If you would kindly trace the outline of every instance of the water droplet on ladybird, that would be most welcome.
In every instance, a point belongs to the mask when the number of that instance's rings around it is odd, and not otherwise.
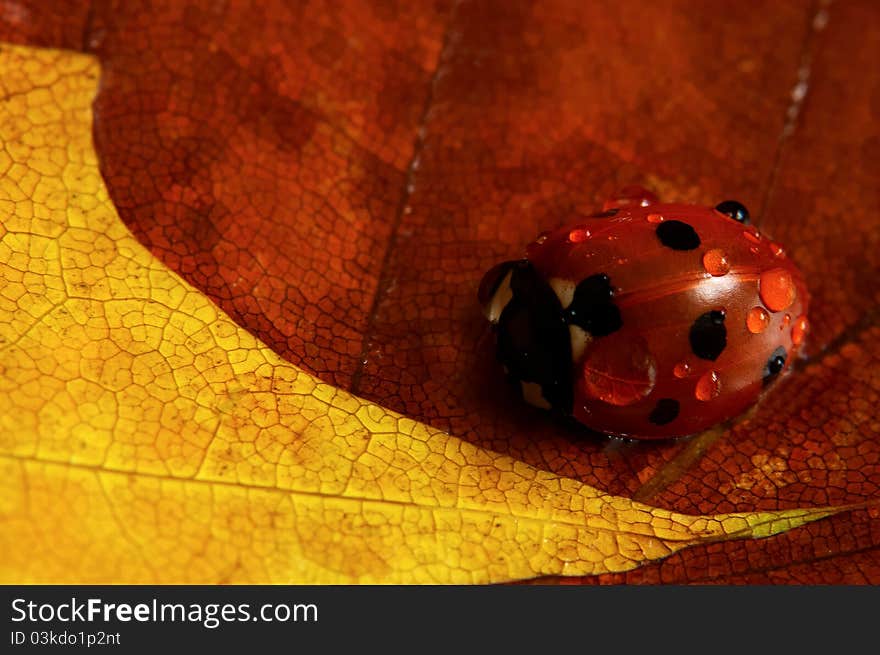
[[[783,248],[780,244],[774,242],[770,242],[770,248],[773,255],[778,258],[785,258],[785,252]]]
[[[652,213],[647,215],[647,221],[654,224],[662,222],[664,219],[664,215],[656,213]]]
[[[749,241],[753,243],[760,243],[760,236],[757,232],[749,230],[744,230],[743,234],[745,238]]]
[[[769,326],[769,313],[762,307],[754,307],[748,312],[746,322],[748,330],[754,334],[760,334]]]
[[[615,262],[619,265],[623,265],[627,263],[629,259],[625,258],[618,258]]]
[[[759,280],[759,294],[765,306],[773,312],[785,310],[794,303],[796,292],[791,275],[786,269],[776,268],[761,273]]]
[[[759,254],[760,250],[757,246],[753,246],[751,247],[750,248],[750,252],[755,255]]]
[[[695,388],[695,394],[697,399],[701,401],[708,401],[718,397],[721,392],[721,381],[717,372],[713,370],[706,373],[699,379]]]
[[[791,318],[790,314],[785,314],[785,315],[781,324],[780,325],[780,331],[782,331],[786,329],[791,323]]]
[[[688,363],[683,361],[675,365],[673,371],[674,376],[680,379],[685,377],[689,375],[691,369]]]
[[[654,387],[657,375],[657,367],[655,358],[650,352],[647,342],[641,338],[621,337],[619,333],[604,337],[603,348],[589,349],[582,364],[582,380],[584,392],[588,396],[616,406],[627,406],[638,402],[650,394]]]
[[[611,196],[603,205],[603,210],[606,211],[615,208],[630,206],[636,206],[645,207],[658,202],[657,196],[652,192],[640,186],[634,185],[630,185],[621,189]]]
[[[711,249],[704,254],[702,261],[706,271],[713,276],[722,276],[727,274],[730,269],[730,264],[724,252],[719,249]]]
[[[805,315],[801,315],[795,322],[791,334],[792,342],[795,346],[799,346],[803,341],[805,336],[809,330],[809,324]]]
[[[587,240],[590,236],[590,231],[582,228],[578,228],[571,230],[568,236],[568,240],[573,243],[580,243]]]
[[[536,245],[542,245],[547,239],[550,233],[549,231],[544,231],[539,234],[535,240]]]

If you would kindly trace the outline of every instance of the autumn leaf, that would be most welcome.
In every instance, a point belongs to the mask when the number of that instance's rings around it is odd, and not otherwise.
[[[662,5],[480,2],[380,5],[274,7],[167,2],[147,9],[128,3],[98,3],[60,15],[34,3],[0,3],[0,38],[91,51],[103,65],[94,129],[101,171],[120,217],[160,261],[218,304],[234,321],[285,360],[331,384],[488,451],[610,494],[689,514],[767,511],[874,503],[880,482],[878,349],[877,88],[877,9],[873,3],[725,5],[708,12],[703,4],[683,0]],[[758,225],[781,241],[805,271],[813,297],[808,357],[749,416],[690,440],[648,445],[614,442],[557,424],[518,403],[500,381],[473,295],[482,272],[576,208],[594,209],[616,188],[636,181],[652,187],[665,199],[713,204],[731,196],[748,204]],[[880,581],[880,523],[875,509],[846,513],[770,540],[702,544],[630,573],[601,576],[589,581]]]
[[[119,221],[102,182],[91,145],[89,104],[100,76],[97,61],[86,55],[7,47],[0,52],[4,100],[0,133],[6,157],[0,195],[6,214],[2,235],[2,421],[2,580],[11,582],[482,582],[515,579],[540,574],[582,574],[624,570],[704,541],[771,535],[837,512],[838,508],[689,517],[615,497],[480,448],[355,397],[287,363],[149,254]]]

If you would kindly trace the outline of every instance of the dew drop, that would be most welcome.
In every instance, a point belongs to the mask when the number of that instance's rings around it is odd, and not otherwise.
[[[753,246],[749,248],[751,253],[756,255],[759,254],[760,250],[757,246]]]
[[[663,222],[665,217],[661,214],[655,213],[651,213],[647,215],[647,221],[654,224]]]
[[[580,243],[587,240],[590,236],[590,231],[582,228],[577,228],[569,232],[568,239],[571,243]]]
[[[791,334],[792,341],[795,346],[799,346],[803,341],[805,336],[809,330],[809,324],[805,315],[801,315],[795,322]]]
[[[606,211],[615,208],[630,206],[634,206],[645,207],[658,202],[657,196],[652,192],[640,186],[634,185],[629,185],[618,191],[604,203],[603,208]]]
[[[711,249],[705,253],[702,260],[705,270],[713,276],[722,276],[727,274],[730,269],[730,264],[724,252],[719,249]]]
[[[773,312],[784,310],[791,306],[795,299],[795,287],[790,273],[781,267],[762,272],[759,279],[759,294],[765,306]]]
[[[756,244],[760,242],[760,235],[756,232],[749,230],[745,230],[743,233],[744,237],[749,241]]]
[[[788,327],[789,326],[791,322],[791,318],[790,314],[785,314],[780,329],[784,329]]]
[[[535,240],[536,245],[542,245],[547,239],[550,233],[549,231],[544,231],[539,234]]]
[[[676,378],[680,379],[685,377],[689,375],[691,369],[688,363],[683,361],[675,365],[673,372]]]
[[[754,307],[748,312],[746,322],[748,330],[754,334],[760,334],[769,326],[769,313],[762,307]]]
[[[780,244],[774,242],[770,242],[770,248],[773,255],[778,258],[785,258],[785,252],[783,248]]]
[[[721,392],[721,382],[717,371],[709,371],[700,378],[695,388],[695,394],[697,399],[701,401],[708,401],[718,397]]]
[[[640,401],[651,393],[655,384],[657,373],[656,360],[650,352],[646,341],[642,338],[620,337],[621,332],[602,338],[610,340],[603,343],[603,347],[588,349],[582,364],[582,378],[584,391],[587,396],[617,406],[627,406]]]

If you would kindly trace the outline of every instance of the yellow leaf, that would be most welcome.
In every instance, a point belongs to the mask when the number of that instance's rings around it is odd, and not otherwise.
[[[0,466],[0,579],[4,583],[455,583],[507,581],[549,574],[578,575],[627,570],[700,542],[772,535],[841,510],[830,508],[706,516],[682,515],[613,496],[471,444],[336,389],[285,362],[157,260],[135,240],[117,216],[101,178],[91,139],[91,104],[100,71],[96,59],[82,54],[4,46],[0,51]]]

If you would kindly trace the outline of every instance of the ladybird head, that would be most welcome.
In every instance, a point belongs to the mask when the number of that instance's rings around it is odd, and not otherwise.
[[[571,349],[567,327],[563,321],[561,304],[553,288],[538,272],[528,259],[505,262],[494,267],[485,274],[480,286],[479,299],[486,317],[495,327],[497,338],[497,357],[504,366],[509,378],[520,387],[523,397],[531,404],[547,409],[554,408],[569,414],[572,404]]]
[[[487,319],[493,324],[497,322],[504,307],[510,299],[510,280],[512,272],[519,262],[515,261],[505,261],[494,266],[483,275],[478,292],[478,300]]]

